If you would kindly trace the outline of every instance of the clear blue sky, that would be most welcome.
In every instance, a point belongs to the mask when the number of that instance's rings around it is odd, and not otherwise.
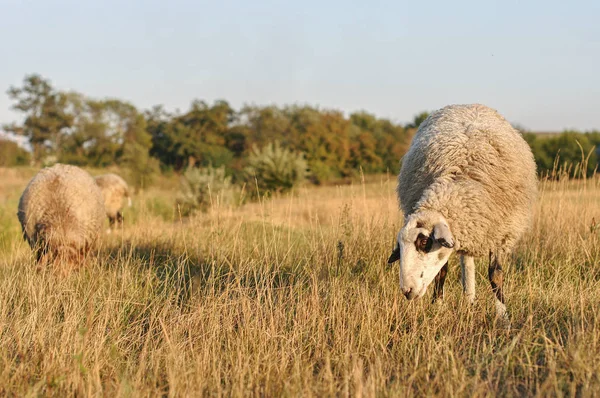
[[[162,103],[169,109],[187,109],[192,99],[227,99],[236,109],[245,103],[264,104],[306,103],[350,112],[363,109],[398,122],[408,122],[415,113],[449,104],[479,102],[495,107],[511,121],[535,130],[600,129],[600,1],[375,1],[208,1],[106,0],[100,1],[0,0],[0,123],[16,119],[5,92],[10,85],[20,85],[25,73],[38,73],[50,79],[57,88],[75,90],[93,97],[118,97],[143,108]]]

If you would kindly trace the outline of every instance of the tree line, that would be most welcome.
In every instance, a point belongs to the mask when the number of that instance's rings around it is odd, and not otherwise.
[[[541,135],[525,131],[523,131],[523,136],[530,146],[534,155],[538,170],[538,172],[541,176],[558,177],[565,174],[577,178],[591,176],[598,171],[600,160],[600,131],[592,131],[584,133],[573,130],[566,130],[559,134],[547,135]]]
[[[23,122],[3,126],[6,131],[26,137],[31,147],[30,155],[11,147],[12,143],[0,140],[0,152],[6,155],[4,165],[32,162],[37,165],[58,161],[82,166],[101,167],[116,165],[130,169],[136,186],[147,185],[159,170],[181,172],[190,167],[224,167],[234,179],[241,179],[252,152],[276,142],[286,149],[303,155],[308,166],[309,178],[315,183],[352,176],[360,172],[368,173],[397,172],[400,160],[406,151],[417,127],[427,116],[426,111],[416,116],[410,124],[402,125],[363,111],[346,116],[340,111],[307,106],[261,106],[247,105],[236,111],[227,101],[219,100],[211,104],[195,99],[186,112],[169,112],[161,105],[142,112],[129,103],[116,99],[93,99],[80,93],[59,91],[46,79],[39,75],[26,75],[20,87],[9,87],[8,95],[13,102],[13,109],[23,114]],[[540,172],[552,170],[557,154],[564,162],[581,162],[581,152],[588,156],[586,172],[591,173],[597,166],[599,153],[592,148],[600,143],[600,132],[584,133],[569,131],[554,137],[540,137],[531,133],[523,133],[534,153]]]

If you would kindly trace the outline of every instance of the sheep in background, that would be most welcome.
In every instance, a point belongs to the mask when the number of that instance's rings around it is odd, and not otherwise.
[[[429,284],[435,279],[434,300],[443,294],[443,287],[448,267],[448,259],[453,250],[461,255],[462,282],[464,291],[469,301],[473,303],[475,296],[474,257],[487,256],[489,260],[488,275],[496,300],[496,309],[499,316],[506,316],[503,289],[503,276],[501,264],[530,225],[537,191],[536,165],[530,148],[519,133],[496,111],[483,105],[452,105],[433,112],[420,126],[403,161],[399,175],[397,192],[405,219],[404,225],[397,236],[397,242],[388,263],[400,260],[400,288],[408,300],[423,297]]]
[[[110,227],[111,229],[116,222],[117,225],[122,224],[123,218],[121,211],[123,208],[124,199],[127,198],[129,208],[132,204],[130,190],[126,181],[118,175],[110,173],[95,177],[96,182],[100,188],[104,199],[104,203]]]
[[[57,164],[37,173],[29,183],[20,198],[17,215],[22,227],[23,236],[34,252],[39,265],[55,261],[69,263],[78,263],[87,252],[96,246],[104,220],[104,206],[101,192],[91,175],[76,166]]]

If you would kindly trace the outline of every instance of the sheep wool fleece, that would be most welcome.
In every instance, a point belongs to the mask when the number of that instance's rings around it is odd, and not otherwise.
[[[397,191],[403,213],[406,217],[416,211],[431,210],[440,212],[448,221],[459,253],[475,257],[487,255],[491,252],[502,254],[510,251],[530,225],[537,191],[536,165],[529,146],[519,133],[496,111],[484,105],[473,104],[469,105],[450,105],[434,112],[421,124],[402,163]]]
[[[20,199],[17,215],[21,224],[24,237],[32,248],[43,243],[50,251],[80,251],[89,249],[96,244],[104,221],[105,213],[101,191],[90,174],[79,168],[71,165],[57,164],[51,167],[42,169],[28,184]]]

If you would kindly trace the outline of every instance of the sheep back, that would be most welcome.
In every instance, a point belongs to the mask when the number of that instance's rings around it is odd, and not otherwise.
[[[93,248],[97,243],[104,220],[104,207],[101,193],[93,178],[86,171],[74,166],[57,164],[51,167],[43,169],[34,176],[25,189],[20,199],[18,207],[18,218],[21,224],[24,238],[37,253],[40,260],[40,252],[52,251],[54,255],[81,253]]]
[[[117,217],[117,213],[123,208],[123,200],[130,197],[130,192],[129,187],[126,181],[118,175],[110,173],[111,174],[105,174],[95,177],[96,183],[100,187],[104,201],[104,203],[106,214],[109,218],[113,218]]]
[[[459,252],[475,256],[486,255],[491,251],[506,252],[512,248],[531,223],[532,212],[537,190],[536,164],[529,146],[519,133],[496,111],[483,105],[450,105],[432,113],[420,126],[402,163],[397,191],[403,213],[407,216],[417,210],[428,209],[439,211],[449,221]]]

